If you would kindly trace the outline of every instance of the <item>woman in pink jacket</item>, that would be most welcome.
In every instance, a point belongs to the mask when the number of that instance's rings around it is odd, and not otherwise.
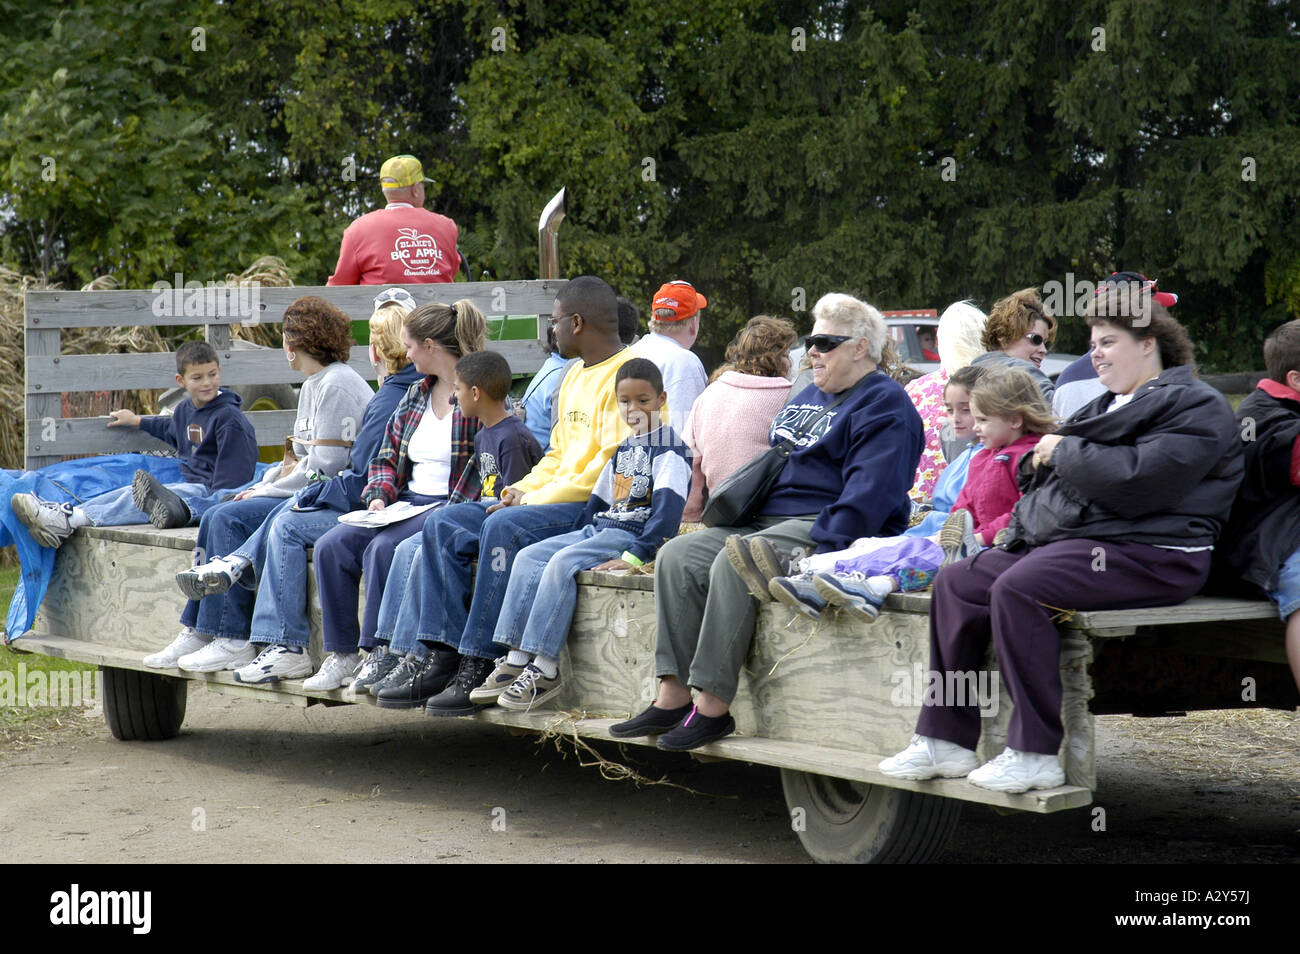
[[[769,448],[769,428],[777,413],[787,402],[791,385],[786,376],[790,366],[788,352],[798,338],[790,322],[767,316],[753,317],[727,347],[725,364],[694,404],[681,436],[694,453],[691,489],[683,515],[683,522],[698,522],[709,490],[751,459]]]

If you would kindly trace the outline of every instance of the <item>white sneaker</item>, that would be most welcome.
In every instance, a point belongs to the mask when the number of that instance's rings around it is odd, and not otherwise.
[[[33,494],[19,493],[11,496],[11,506],[17,519],[26,526],[37,543],[44,547],[57,548],[73,534],[74,528],[72,524],[74,509],[70,503],[55,503],[42,500]]]
[[[166,648],[156,653],[144,657],[143,664],[150,668],[176,668],[180,657],[197,652],[207,646],[212,638],[197,633],[187,625],[180,633]]]
[[[1007,747],[999,756],[968,774],[968,781],[980,787],[997,791],[1020,793],[1033,789],[1057,788],[1065,783],[1065,774],[1057,755],[1021,752]]]
[[[235,671],[235,680],[240,683],[251,684],[273,683],[290,679],[298,679],[311,675],[313,667],[310,656],[305,648],[276,645],[267,646],[253,661]]]
[[[352,683],[361,664],[362,660],[360,653],[346,654],[331,651],[317,673],[304,681],[303,688],[312,691],[323,691],[339,689]]]
[[[910,744],[905,750],[882,761],[878,769],[884,774],[892,777],[910,780],[923,780],[935,778],[952,778],[965,776],[978,766],[978,755],[973,751],[944,740],[914,735]]]
[[[247,641],[216,637],[204,647],[177,660],[177,668],[194,672],[215,672],[240,668],[251,662],[257,655],[254,646]]]
[[[201,600],[207,596],[227,592],[240,577],[249,564],[244,561],[236,559],[217,557],[207,563],[194,566],[177,574],[176,579],[178,586],[187,598],[194,600]]]

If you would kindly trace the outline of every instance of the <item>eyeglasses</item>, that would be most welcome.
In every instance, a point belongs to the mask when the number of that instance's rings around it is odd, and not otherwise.
[[[843,336],[822,334],[808,336],[805,340],[807,349],[814,349],[823,354],[832,351],[845,342],[852,340],[857,336]]]
[[[409,310],[415,310],[417,303],[409,292],[401,288],[389,288],[374,297],[373,309],[377,311],[383,305],[389,303],[395,303]]]
[[[1043,345],[1046,340],[1043,336],[1036,333],[1027,333],[1024,337],[1030,341],[1033,345],[1038,346]]]
[[[555,329],[559,321],[566,319],[572,319],[578,317],[578,313],[574,313],[568,315],[554,316],[549,320],[548,325],[551,329]]]

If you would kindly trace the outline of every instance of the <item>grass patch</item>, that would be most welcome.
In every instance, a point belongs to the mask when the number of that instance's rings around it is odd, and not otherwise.
[[[67,707],[15,705],[11,706],[0,706],[0,743],[11,741],[19,734],[29,735],[35,731],[58,728],[70,723],[84,722],[84,709]],[[95,671],[98,666],[35,654],[14,652],[10,646],[0,645],[0,680],[4,680],[17,694],[24,694],[27,689],[26,679],[19,685],[20,663],[23,676],[36,672],[72,672]],[[0,606],[7,608],[20,578],[20,568],[14,566],[0,568]]]

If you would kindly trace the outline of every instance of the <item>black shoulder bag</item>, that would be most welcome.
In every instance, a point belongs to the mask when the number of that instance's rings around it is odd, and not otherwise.
[[[707,527],[730,527],[743,526],[752,522],[767,499],[786,462],[796,446],[794,438],[786,438],[776,445],[760,453],[723,480],[716,489],[709,494],[701,514],[701,520]],[[864,378],[844,391],[825,407],[795,437],[800,437],[810,432],[812,427],[858,388]]]

